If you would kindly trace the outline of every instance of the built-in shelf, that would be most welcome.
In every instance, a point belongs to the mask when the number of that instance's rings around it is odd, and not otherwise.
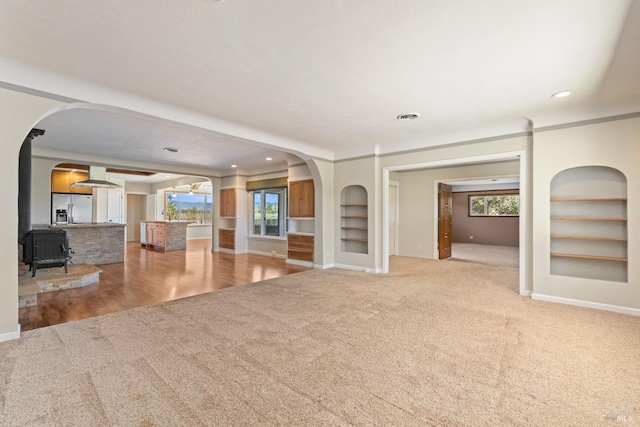
[[[341,193],[341,248],[343,252],[347,252],[368,254],[368,196],[365,188],[358,185],[352,185],[344,188]]]
[[[626,238],[602,237],[580,236],[569,236],[555,235],[551,235],[551,239],[557,239],[580,240],[603,241],[609,241],[626,242],[629,240]]]
[[[566,220],[569,221],[627,221],[627,218],[611,217],[551,217],[551,220],[558,221]]]
[[[613,168],[597,166],[585,166],[565,170],[557,174],[551,182],[550,213],[550,273],[556,275],[620,282],[628,282],[627,197],[626,177],[619,171]]]
[[[558,253],[551,253],[551,257],[556,257],[569,258],[582,259],[595,260],[610,261],[627,262],[628,260],[627,258],[609,257],[605,256],[587,255],[576,254]]]
[[[627,198],[553,198],[549,201],[554,202],[595,202],[600,201],[604,202],[613,201],[627,201]]]

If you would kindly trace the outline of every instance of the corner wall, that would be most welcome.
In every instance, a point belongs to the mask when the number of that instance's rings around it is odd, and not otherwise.
[[[12,339],[19,338],[18,309],[18,266],[17,262],[18,234],[18,223],[17,219],[18,205],[17,200],[18,178],[18,159],[20,147],[33,126],[50,111],[62,105],[62,102],[8,90],[0,88],[0,144],[3,154],[2,166],[0,170],[0,178],[6,191],[10,194],[5,199],[3,208],[0,212],[0,248],[2,253],[6,255],[0,259],[0,270],[3,276],[0,282],[0,342]]]

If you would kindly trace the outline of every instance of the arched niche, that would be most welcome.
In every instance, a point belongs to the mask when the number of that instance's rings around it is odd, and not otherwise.
[[[620,282],[628,282],[627,227],[627,179],[621,171],[613,168],[601,166],[585,166],[563,170],[555,175],[550,184],[550,249],[550,274],[555,275]]]
[[[368,195],[367,191],[363,186],[357,185],[351,185],[345,187],[341,192],[341,248],[342,252],[347,252],[364,254],[368,254]]]

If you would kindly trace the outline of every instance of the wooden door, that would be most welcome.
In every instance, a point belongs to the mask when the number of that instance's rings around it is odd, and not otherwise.
[[[439,259],[445,259],[451,257],[451,246],[452,224],[452,187],[445,184],[439,184],[438,193],[438,241]]]

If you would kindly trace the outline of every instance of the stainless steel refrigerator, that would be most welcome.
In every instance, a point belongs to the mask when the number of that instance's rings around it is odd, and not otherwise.
[[[51,214],[52,224],[55,224],[57,219],[56,210],[66,210],[68,223],[91,223],[93,220],[93,196],[89,195],[75,194],[52,194],[52,199]]]

